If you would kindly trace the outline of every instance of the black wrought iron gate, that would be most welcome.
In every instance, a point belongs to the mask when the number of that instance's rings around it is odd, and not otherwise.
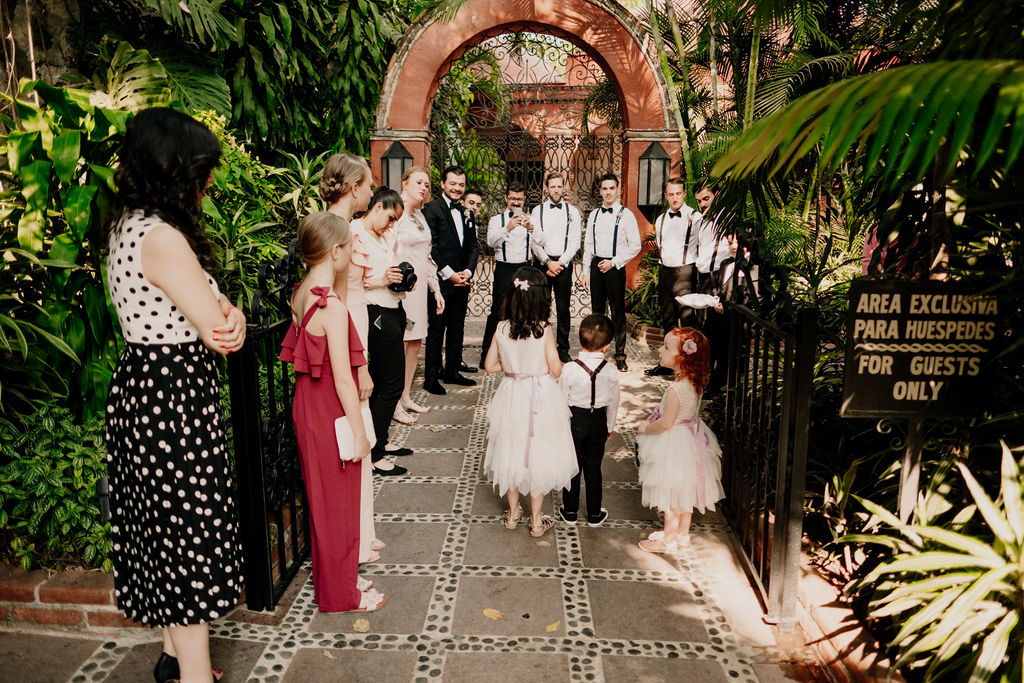
[[[246,603],[250,610],[272,609],[309,554],[308,519],[291,411],[294,381],[290,366],[278,360],[282,341],[291,321],[290,300],[301,264],[294,239],[286,254],[273,263],[262,266],[258,278],[259,287],[247,312],[248,322],[247,337],[242,349],[228,357],[228,373],[238,501],[244,561]]]
[[[800,551],[812,374],[816,352],[816,318],[812,310],[801,310],[794,335],[767,321],[743,305],[730,305],[729,368],[726,393],[723,450],[723,484],[725,491],[725,510],[767,613],[766,620],[787,631],[794,626],[796,615],[797,580],[800,572]]]
[[[468,171],[468,184],[482,191],[484,202],[478,222],[480,257],[471,290],[467,313],[473,316],[486,316],[491,307],[491,286],[494,264],[493,251],[485,244],[488,218],[505,208],[503,197],[508,182],[522,182],[526,189],[527,209],[543,201],[543,182],[546,172],[560,172],[566,181],[567,199],[578,207],[584,217],[601,203],[597,191],[599,176],[610,171],[621,174],[622,152],[622,124],[617,96],[600,66],[585,51],[541,26],[526,26],[512,33],[500,27],[479,37],[479,42],[452,58],[433,102],[430,137],[432,166],[438,171],[448,164],[459,164]],[[574,318],[589,313],[589,298],[581,284],[580,250],[577,254],[570,305]],[[467,93],[472,93],[472,102],[466,103]]]

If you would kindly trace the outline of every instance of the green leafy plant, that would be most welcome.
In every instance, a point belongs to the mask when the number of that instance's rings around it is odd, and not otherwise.
[[[106,472],[102,420],[94,418],[79,426],[66,408],[52,404],[32,415],[27,430],[17,434],[3,432],[3,449],[0,453],[0,531],[8,557],[25,569],[82,565],[111,571],[109,525],[102,521],[95,490],[96,480]]]
[[[636,288],[626,290],[626,307],[642,324],[654,327],[660,327],[662,323],[658,288],[659,260],[655,235],[648,235],[643,240],[642,248],[643,256],[638,267],[639,275],[639,281]]]
[[[846,536],[843,542],[881,545],[893,549],[893,555],[848,587],[853,592],[870,592],[874,597],[870,607],[873,618],[894,617],[898,630],[891,643],[899,655],[896,664],[924,670],[924,680],[1021,681],[1024,669],[1024,476],[1005,442],[1002,447],[1000,495],[993,501],[965,464],[956,464],[974,504],[963,508],[948,525],[930,524],[928,517],[914,524],[905,524],[879,505],[861,500],[873,517],[863,533]],[[884,524],[897,533],[876,533]]]
[[[39,387],[47,387],[47,393],[70,393],[75,414],[100,414],[104,406],[109,380],[118,351],[118,334],[103,278],[102,229],[113,200],[114,158],[130,113],[91,105],[88,92],[56,88],[40,81],[24,81],[20,92],[38,94],[40,106],[21,99],[13,101],[19,121],[5,120],[9,132],[0,141],[0,178],[6,191],[0,197],[0,225],[5,264],[3,279],[6,286],[3,310],[9,331],[16,327],[47,343],[35,345],[15,334],[17,345],[8,351],[3,363],[18,366],[16,374],[4,378],[4,389],[39,397]],[[17,423],[33,410],[24,401],[3,401],[0,417]]]

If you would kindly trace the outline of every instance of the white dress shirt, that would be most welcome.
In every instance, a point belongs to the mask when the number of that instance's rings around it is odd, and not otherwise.
[[[678,213],[670,210],[655,219],[655,234],[660,253],[660,263],[665,266],[675,268],[696,263],[699,257],[701,244],[699,238],[703,219],[699,212],[684,204]]]
[[[531,234],[526,227],[520,225],[510,231],[506,229],[513,216],[511,210],[507,210],[490,218],[487,233],[487,244],[495,250],[496,260],[509,263],[519,263],[528,262],[537,235],[537,231]]]
[[[557,259],[566,267],[570,267],[572,260],[580,246],[582,227],[581,213],[563,197],[557,209],[549,201],[538,205],[531,211],[531,220],[535,228],[535,240],[533,250],[537,258],[542,264],[551,259]]]
[[[456,230],[460,244],[464,243],[464,235],[463,210],[461,206],[457,206],[451,198],[443,194],[442,195],[449,208]]]
[[[621,269],[640,252],[641,245],[637,221],[631,211],[617,202],[606,212],[603,207],[596,209],[589,215],[584,238],[584,248],[583,265],[585,275],[589,277],[589,271],[592,260],[610,259],[615,268]],[[618,220],[618,229],[616,237],[615,226]]]
[[[609,433],[614,429],[620,398],[619,376],[614,363],[609,361],[596,376],[594,408],[607,407],[606,419]],[[570,406],[590,409],[591,405],[591,376],[574,361],[564,365],[558,382]],[[604,353],[598,352],[581,351],[578,357],[592,372],[605,358]]]
[[[699,247],[700,253],[697,263],[699,272],[706,274],[717,270],[722,263],[731,256],[727,239],[723,236],[719,236],[717,221],[704,217],[701,222],[699,236]]]

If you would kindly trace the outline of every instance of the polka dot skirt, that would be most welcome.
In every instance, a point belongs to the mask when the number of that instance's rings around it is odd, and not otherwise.
[[[219,391],[213,353],[198,342],[163,345],[128,344],[113,377],[108,398],[106,431],[108,472],[110,483],[112,551],[118,604],[129,619],[153,626],[184,625],[211,621],[234,609],[242,582],[236,515],[224,433],[219,416]]]

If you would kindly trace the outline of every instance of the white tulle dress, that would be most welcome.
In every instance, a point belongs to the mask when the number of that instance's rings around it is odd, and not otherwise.
[[[570,410],[557,382],[548,372],[544,338],[514,340],[509,337],[509,322],[501,321],[494,336],[505,375],[493,397],[488,410],[489,424],[486,455],[482,466],[488,480],[503,496],[512,486],[527,494],[545,494],[553,490],[568,487],[571,479],[578,471],[570,424]]]
[[[671,383],[666,393],[673,390],[679,399],[680,407],[676,422],[671,428],[658,434],[637,434],[640,461],[639,478],[642,485],[642,504],[664,511],[685,512],[714,510],[716,502],[725,497],[721,482],[721,450],[716,436],[699,417],[700,397],[689,379]],[[658,415],[664,410],[665,400],[663,396]]]

